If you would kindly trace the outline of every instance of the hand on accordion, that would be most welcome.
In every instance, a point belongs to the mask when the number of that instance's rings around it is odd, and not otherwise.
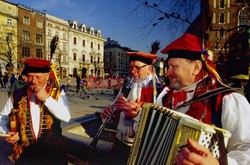
[[[117,110],[119,110],[123,111],[126,116],[130,118],[135,118],[133,117],[137,116],[138,112],[139,111],[142,104],[140,103],[139,99],[136,99],[136,101],[132,100],[127,100],[125,97],[121,96],[119,96],[114,105]]]
[[[185,164],[190,165],[196,164],[203,165],[219,165],[219,163],[218,161],[206,147],[202,146],[196,142],[190,139],[188,139],[188,146],[183,149],[182,150],[177,156],[176,159],[176,164],[179,165]]]

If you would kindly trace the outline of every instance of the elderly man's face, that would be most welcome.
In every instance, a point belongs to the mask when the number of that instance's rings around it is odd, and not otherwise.
[[[172,87],[176,89],[180,89],[185,87],[195,82],[195,74],[193,74],[194,64],[194,62],[186,59],[180,58],[170,58],[168,61],[168,68],[167,73],[166,73],[170,80],[171,86]]]
[[[129,68],[130,70],[130,75],[136,78],[137,79],[142,79],[142,80],[148,77],[151,72],[151,68],[152,68],[151,66],[139,61],[131,61],[130,64]]]
[[[40,89],[45,87],[47,84],[49,77],[49,73],[28,73],[27,75],[27,79],[29,86],[29,90],[30,88],[33,92],[37,92]]]

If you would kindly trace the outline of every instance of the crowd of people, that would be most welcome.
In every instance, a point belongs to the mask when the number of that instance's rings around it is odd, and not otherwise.
[[[126,85],[121,86],[116,98],[111,105],[106,107],[100,117],[104,120],[112,115],[114,120],[117,125],[116,137],[111,151],[112,159],[102,160],[101,164],[126,164],[137,131],[141,116],[143,103],[152,103],[160,105],[188,115],[205,123],[230,131],[232,134],[228,142],[227,149],[228,153],[223,155],[218,159],[205,147],[191,139],[187,139],[187,146],[181,149],[176,156],[175,164],[250,164],[250,133],[248,129],[250,126],[250,105],[245,96],[224,83],[217,72],[215,66],[210,58],[211,54],[208,50],[204,50],[203,45],[203,39],[195,35],[186,32],[185,34],[166,46],[160,53],[167,54],[167,66],[166,77],[168,77],[168,82],[163,85],[159,80],[155,72],[153,64],[157,56],[157,51],[153,50],[149,53],[141,52],[126,52],[129,57],[129,70],[130,78],[127,82]],[[22,79],[24,84],[21,88],[11,91],[10,96],[4,107],[0,112],[0,133],[8,135],[6,141],[12,144],[14,150],[10,157],[18,164],[67,164],[63,145],[64,140],[61,134],[61,130],[60,125],[61,121],[68,122],[70,119],[70,110],[66,96],[63,90],[59,87],[53,85],[53,76],[50,75],[50,64],[47,60],[31,59],[25,60],[25,68],[23,74],[26,77]],[[76,76],[77,92],[85,85],[88,86],[89,81],[83,82],[80,76]],[[111,80],[107,79],[107,88],[111,88]],[[67,80],[67,86],[71,85],[72,77]],[[125,84],[123,81],[119,81],[120,84]],[[193,102],[191,101],[199,99],[199,101]],[[216,92],[219,88],[221,92]],[[200,98],[206,94],[206,97]]]

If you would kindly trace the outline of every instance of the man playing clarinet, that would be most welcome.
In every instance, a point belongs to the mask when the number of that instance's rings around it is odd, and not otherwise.
[[[139,114],[141,109],[140,106],[143,102],[153,102],[157,92],[155,87],[159,87],[159,82],[156,82],[156,76],[154,72],[154,69],[152,65],[153,61],[157,58],[156,51],[154,54],[150,54],[142,52],[127,52],[130,61],[129,64],[129,73],[132,78],[130,87],[130,91],[128,92],[128,96],[120,96],[120,92],[118,95],[113,104],[112,108],[109,106],[105,108],[101,116],[104,119],[108,117],[114,109],[116,110],[115,117],[118,121],[116,139],[114,143],[112,151],[113,151],[115,160],[112,164],[126,164],[129,154],[132,143],[133,145],[133,140],[140,115]]]

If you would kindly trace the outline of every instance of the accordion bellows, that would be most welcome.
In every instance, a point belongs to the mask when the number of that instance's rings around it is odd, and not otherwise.
[[[231,134],[229,131],[225,130],[209,125],[208,125],[182,113],[177,112],[158,105],[152,104],[144,104],[142,110],[141,116],[138,128],[136,134],[134,144],[132,148],[129,156],[128,163],[130,165],[138,164],[139,165],[143,164],[144,165],[150,164],[151,165],[175,164],[175,160],[176,156],[181,149],[186,146],[188,138],[192,139],[196,141],[200,144],[210,149],[212,153],[216,158],[220,158],[220,151],[218,143],[218,138],[217,134],[218,132],[224,136],[223,141],[224,145],[226,146]]]

